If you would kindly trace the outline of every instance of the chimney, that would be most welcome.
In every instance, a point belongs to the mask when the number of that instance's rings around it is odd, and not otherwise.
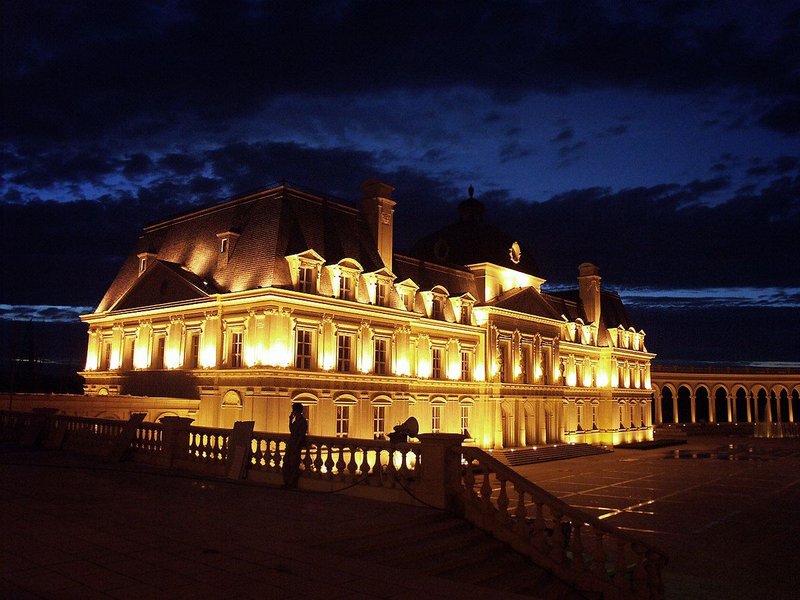
[[[393,240],[393,214],[395,202],[390,198],[395,188],[376,179],[371,179],[361,183],[362,201],[362,213],[367,223],[385,267],[390,271],[392,270]]]
[[[579,265],[579,272],[578,281],[580,298],[584,308],[587,322],[599,322],[601,314],[600,291],[600,286],[601,278],[599,275],[599,268],[591,263],[586,262]]]

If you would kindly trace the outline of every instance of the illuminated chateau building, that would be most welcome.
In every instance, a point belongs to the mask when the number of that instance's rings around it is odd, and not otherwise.
[[[231,426],[235,420],[253,420],[258,430],[285,431],[291,401],[306,404],[311,434],[379,439],[396,424],[415,415],[422,431],[466,433],[469,442],[484,447],[510,447],[558,442],[614,443],[652,438],[650,360],[644,333],[631,325],[618,295],[602,290],[598,268],[588,263],[580,264],[576,290],[548,293],[530,251],[489,223],[482,204],[471,196],[459,205],[458,221],[419,241],[407,256],[393,252],[393,187],[374,180],[363,183],[360,208],[282,185],[148,226],[94,313],[81,318],[90,326],[84,390],[91,396],[128,395],[172,399],[200,425]]]

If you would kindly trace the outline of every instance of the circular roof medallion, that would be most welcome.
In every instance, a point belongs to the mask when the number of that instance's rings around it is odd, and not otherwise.
[[[509,256],[511,260],[514,264],[518,264],[520,261],[522,252],[518,242],[514,241],[511,246],[509,250]]]

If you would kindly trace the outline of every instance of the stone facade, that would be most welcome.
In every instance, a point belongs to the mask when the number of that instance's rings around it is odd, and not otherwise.
[[[482,205],[472,197],[461,203],[459,221],[421,240],[406,257],[393,251],[394,203],[391,186],[371,180],[362,185],[362,205],[356,207],[283,185],[148,226],[95,312],[81,318],[90,326],[84,388],[87,395],[131,395],[190,399],[198,402],[197,425],[228,427],[236,420],[254,420],[257,430],[285,431],[291,402],[306,404],[311,434],[379,439],[410,416],[418,418],[421,433],[465,433],[472,444],[488,448],[563,442],[614,443],[652,438],[650,364],[654,355],[645,349],[645,334],[631,325],[618,295],[602,290],[598,268],[588,263],[580,265],[576,290],[547,293],[530,251],[486,221]]]

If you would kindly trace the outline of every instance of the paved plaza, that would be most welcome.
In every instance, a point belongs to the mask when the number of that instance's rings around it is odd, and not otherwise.
[[[757,440],[741,437],[690,437],[687,445],[647,450],[617,450],[611,454],[519,467],[515,469],[551,493],[663,549],[671,559],[665,571],[665,581],[669,599],[692,598],[718,600],[800,598],[800,579],[797,574],[800,558],[800,440]]]
[[[437,511],[337,495],[289,491],[164,474],[131,466],[108,465],[65,454],[0,450],[0,598],[514,598],[518,596],[439,577],[420,575],[419,570],[382,565],[329,548],[357,532],[390,542],[397,527],[429,523]],[[794,598],[800,527],[800,442],[761,440],[749,446],[746,438],[691,438],[687,446],[647,450],[618,450],[611,454],[517,468],[528,478],[567,500],[665,549],[671,559],[665,574],[669,599]]]

